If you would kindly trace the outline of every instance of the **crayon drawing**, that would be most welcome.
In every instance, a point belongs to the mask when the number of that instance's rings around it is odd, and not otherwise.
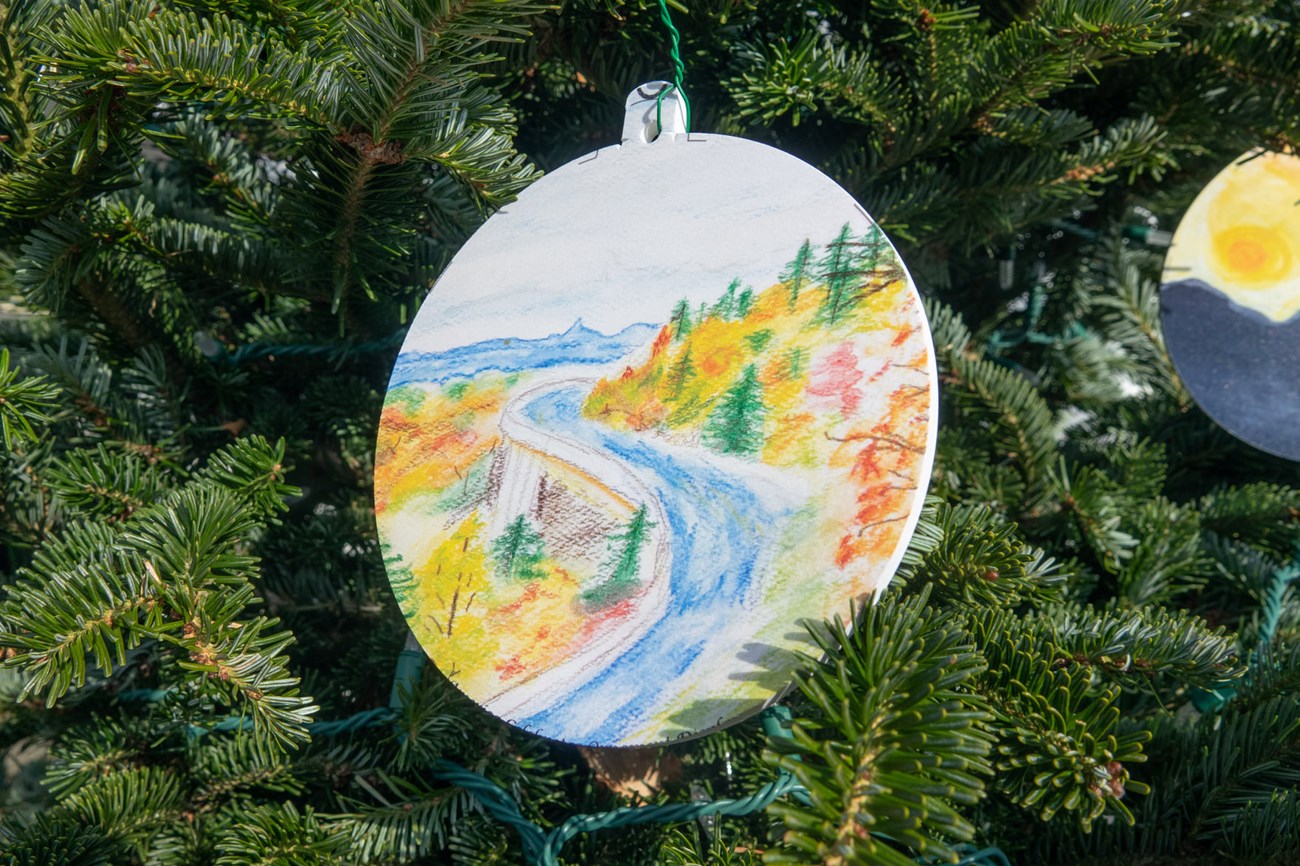
[[[1177,371],[1197,403],[1220,425],[1257,448],[1292,459],[1300,459],[1300,156],[1253,151],[1220,173],[1198,196],[1181,221],[1166,260],[1161,291],[1162,332]]]
[[[464,692],[501,718],[548,737],[596,745],[641,745],[699,733],[756,711],[788,684],[795,651],[808,649],[799,621],[848,613],[850,599],[869,597],[887,582],[914,525],[928,476],[933,440],[934,374],[929,335],[915,290],[883,232],[857,210],[836,228],[823,217],[810,236],[776,214],[768,222],[785,247],[764,235],[757,241],[767,252],[733,275],[668,256],[635,302],[616,304],[528,286],[538,275],[519,272],[523,312],[465,302],[483,270],[459,258],[438,288],[447,292],[441,319],[417,320],[392,375],[377,446],[376,510],[394,589],[412,630],[439,666]],[[503,230],[536,239],[525,200]],[[607,262],[569,283],[609,283],[622,273]],[[497,250],[504,236],[488,236],[480,248]]]

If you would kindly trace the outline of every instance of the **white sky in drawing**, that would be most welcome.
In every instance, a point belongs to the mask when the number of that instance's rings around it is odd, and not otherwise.
[[[538,338],[566,330],[579,317],[586,326],[610,335],[636,322],[663,323],[680,297],[689,297],[694,305],[716,299],[734,276],[760,291],[772,284],[806,237],[821,245],[831,240],[847,220],[860,235],[869,224],[850,196],[817,170],[776,149],[740,139],[711,135],[602,149],[590,162],[572,163],[541,179],[495,216],[469,240],[439,280],[413,322],[402,351],[436,352],[497,337]]]

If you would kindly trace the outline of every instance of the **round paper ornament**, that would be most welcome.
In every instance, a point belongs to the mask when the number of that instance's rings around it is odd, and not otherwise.
[[[888,239],[849,195],[816,169],[772,147],[724,135],[685,134],[681,103],[665,94],[659,135],[656,81],[631,94],[622,144],[601,149],[548,174],[486,222],[455,257],[413,321],[390,380],[376,451],[376,514],[392,583],[411,629],[441,670],[466,694],[502,719],[546,737],[593,746],[646,745],[704,733],[759,711],[787,687],[797,651],[811,649],[801,619],[824,620],[887,584],[919,517],[934,449],[936,378],[928,328],[915,288]]]
[[[1176,369],[1193,398],[1214,421],[1245,442],[1276,455],[1300,461],[1300,158],[1290,154],[1254,150],[1246,154],[1215,177],[1198,195],[1176,229],[1163,271],[1160,304],[1163,335]]]

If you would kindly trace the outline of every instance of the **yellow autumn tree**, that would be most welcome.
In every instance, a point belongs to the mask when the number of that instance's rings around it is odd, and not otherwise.
[[[485,524],[474,510],[456,528],[449,537],[438,544],[426,560],[414,569],[415,590],[412,594],[413,608],[405,611],[408,621],[423,645],[428,647],[441,640],[455,641],[456,655],[472,656],[474,650],[465,645],[485,638],[479,617],[489,599],[484,597],[490,590],[490,561],[482,537]]]

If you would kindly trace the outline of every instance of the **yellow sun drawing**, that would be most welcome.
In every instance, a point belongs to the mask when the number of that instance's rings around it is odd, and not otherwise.
[[[1281,323],[1300,311],[1300,186],[1300,156],[1256,150],[1247,154],[1216,176],[1199,194],[1180,222],[1165,264],[1164,283],[1197,279],[1219,290],[1235,302]]]

